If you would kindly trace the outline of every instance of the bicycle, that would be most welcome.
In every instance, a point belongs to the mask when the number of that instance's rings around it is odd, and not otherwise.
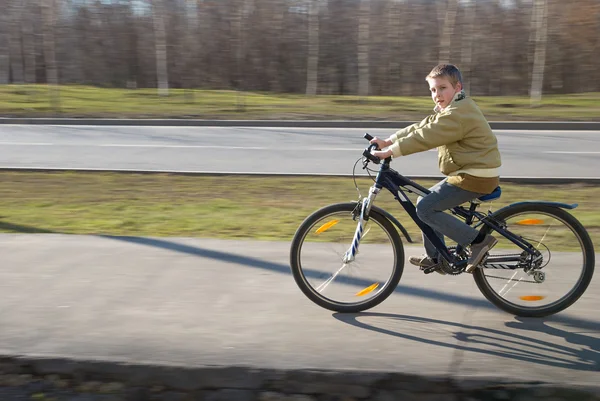
[[[406,193],[424,196],[430,191],[390,168],[391,157],[382,161],[370,153],[378,146],[372,143],[363,152],[354,167],[362,160],[362,164],[372,178],[369,163],[380,164],[379,169],[367,196],[354,201],[329,205],[313,212],[299,226],[292,240],[290,252],[290,265],[295,282],[309,299],[323,308],[344,313],[354,313],[370,309],[384,301],[396,288],[402,276],[405,259],[401,233],[409,243],[413,242],[404,226],[390,213],[374,204],[377,195],[385,188],[390,192],[425,235],[435,246],[441,257],[438,264],[421,270],[426,274],[435,272],[447,275],[457,275],[465,272],[470,251],[458,245],[448,247],[436,236],[431,228],[418,219],[415,205]],[[542,201],[526,201],[513,203],[493,212],[489,209],[486,214],[478,211],[480,205],[500,198],[502,189],[498,186],[494,192],[454,208],[450,212],[481,231],[493,234],[499,241],[472,273],[477,287],[490,302],[503,311],[522,317],[542,317],[560,312],[578,300],[587,288],[592,278],[595,265],[594,247],[586,228],[568,211],[576,208],[577,204]],[[561,286],[569,282],[571,287],[565,292]],[[563,268],[556,268],[550,262],[558,262]],[[333,258],[327,259],[330,250],[334,250]],[[364,138],[370,141],[372,136],[365,133]],[[356,188],[356,173],[352,172]]]

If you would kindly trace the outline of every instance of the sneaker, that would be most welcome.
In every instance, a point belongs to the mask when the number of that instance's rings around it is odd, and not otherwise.
[[[420,267],[421,270],[437,265],[439,263],[427,256],[412,256],[410,257],[409,258],[409,262],[414,265]],[[438,268],[439,269],[435,270],[438,274],[445,275],[446,273],[442,270]]]
[[[486,254],[488,252],[498,243],[497,239],[492,236],[487,234],[483,240],[479,243],[471,245],[471,252],[466,269],[466,273],[472,273],[477,267],[479,265]]]
[[[426,256],[413,256],[409,257],[409,262],[414,265],[419,267],[426,268],[431,267],[437,264],[438,263],[430,258],[431,257]]]

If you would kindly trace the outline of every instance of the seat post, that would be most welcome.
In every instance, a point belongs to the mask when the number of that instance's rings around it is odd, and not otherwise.
[[[465,222],[470,225],[473,221],[473,213],[477,208],[479,204],[478,202],[474,202],[472,201],[470,205],[469,211],[470,213],[468,217],[466,218]]]

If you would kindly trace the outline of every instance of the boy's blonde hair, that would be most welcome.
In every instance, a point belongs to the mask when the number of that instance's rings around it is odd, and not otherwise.
[[[425,79],[442,77],[446,77],[454,87],[459,81],[462,86],[462,76],[459,70],[455,65],[449,64],[439,64],[432,69]]]

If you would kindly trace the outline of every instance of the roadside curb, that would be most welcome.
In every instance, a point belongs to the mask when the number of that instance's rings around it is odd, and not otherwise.
[[[92,360],[77,360],[61,357],[10,356],[0,356],[0,386],[22,386],[27,381],[51,381],[63,388],[68,387],[78,392],[109,394],[121,396],[113,399],[130,399],[132,390],[142,399],[162,400],[182,399],[239,400],[290,400],[315,401],[324,397],[331,399],[364,400],[370,399],[385,400],[391,399],[430,400],[434,399],[457,400],[467,398],[473,400],[504,399],[541,400],[551,398],[555,400],[600,400],[600,387],[571,384],[558,384],[526,381],[522,382],[492,378],[429,377],[393,372],[307,369],[268,369],[238,366],[201,366],[195,367]]]
[[[379,121],[321,120],[210,120],[188,119],[107,119],[85,118],[21,118],[1,117],[0,124],[37,125],[85,125],[108,126],[178,126],[247,127],[276,127],[299,128],[353,128],[376,129],[399,129],[414,123],[414,121]],[[493,129],[506,130],[600,130],[600,122],[572,121],[493,121],[489,124]]]
[[[0,167],[0,171],[7,172],[25,172],[34,173],[38,172],[51,173],[69,172],[86,173],[104,173],[135,174],[156,175],[161,174],[191,176],[242,176],[265,177],[331,177],[352,178],[353,174],[285,173],[268,173],[234,172],[194,171],[162,170],[115,169],[96,169],[62,168],[12,167]],[[572,184],[576,183],[585,184],[600,184],[600,177],[532,177],[501,176],[501,182],[520,184],[542,184],[549,185]],[[407,178],[414,180],[440,180],[444,178],[442,175],[403,175]],[[369,177],[367,174],[356,174],[355,176],[364,178]]]

